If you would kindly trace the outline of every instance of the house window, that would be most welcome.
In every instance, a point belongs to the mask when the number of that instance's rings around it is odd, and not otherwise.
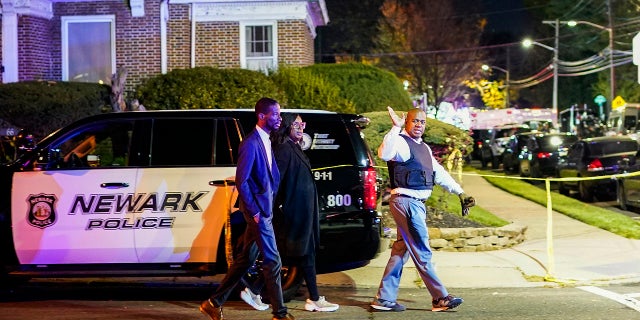
[[[101,83],[110,84],[112,75],[115,69],[115,16],[110,15],[102,16],[72,16],[62,17],[62,81]]]
[[[247,69],[261,71],[265,72],[277,69],[277,28],[275,22],[271,23],[247,24],[241,25],[241,66]]]

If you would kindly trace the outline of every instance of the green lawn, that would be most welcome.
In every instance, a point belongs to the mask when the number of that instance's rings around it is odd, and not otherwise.
[[[445,210],[447,212],[461,216],[461,208],[459,199],[457,195],[454,195],[441,188],[440,186],[436,185],[430,198],[426,202],[427,206],[433,207]],[[470,213],[466,218],[480,223],[486,226],[495,227],[503,226],[509,224],[509,222],[495,215],[479,206],[475,206],[471,209]]]

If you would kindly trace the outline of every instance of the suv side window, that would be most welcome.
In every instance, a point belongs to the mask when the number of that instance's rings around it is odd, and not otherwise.
[[[237,147],[240,143],[238,126],[235,120],[231,119],[158,119],[154,120],[152,133],[150,166],[225,166],[234,165],[237,160]]]
[[[134,124],[133,120],[120,120],[100,122],[85,126],[51,145],[46,165],[47,169],[64,168],[114,167],[124,167],[129,166],[129,157]]]
[[[313,118],[302,114],[303,119],[307,124],[305,132],[311,140],[305,140],[304,142],[309,144],[305,152],[311,160],[312,167],[319,167],[339,165],[352,164],[357,163],[353,150],[353,146],[345,125],[341,123],[335,118],[324,117]]]

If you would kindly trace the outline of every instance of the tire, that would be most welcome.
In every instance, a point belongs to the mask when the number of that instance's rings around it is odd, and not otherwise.
[[[530,176],[533,178],[542,178],[542,173],[540,169],[539,165],[534,163],[534,164],[530,166]]]
[[[522,161],[520,161],[519,166],[519,172],[521,177],[528,177],[530,174],[530,162]]]
[[[500,163],[501,162],[499,158],[495,156],[493,157],[492,158],[492,169],[499,169]]]
[[[620,181],[617,183],[616,194],[617,202],[621,210],[628,210],[628,207],[626,201],[626,197],[623,183],[624,182]]]
[[[580,199],[586,202],[593,202],[594,198],[593,193],[593,191],[586,186],[585,185],[583,181],[579,181],[578,184],[578,188]]]
[[[303,282],[303,278],[302,269],[296,266],[283,266],[281,273],[281,281],[283,297],[284,302],[288,302],[295,297]]]
[[[558,187],[559,193],[566,196],[570,196],[570,190],[567,188],[566,187],[563,182],[558,182]]]
[[[297,266],[285,266],[283,265],[281,269],[281,284],[284,303],[292,300],[296,295],[303,282],[302,270]],[[242,280],[244,286],[237,286],[237,290],[243,290],[245,286],[255,287],[252,285],[259,281],[264,285],[263,274],[254,268],[252,268]],[[263,285],[262,288],[261,295],[263,298],[263,302],[269,304],[268,295]]]

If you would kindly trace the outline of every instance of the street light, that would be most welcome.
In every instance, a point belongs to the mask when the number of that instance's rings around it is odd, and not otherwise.
[[[493,69],[501,71],[505,73],[506,74],[505,89],[506,90],[505,97],[505,108],[509,108],[509,89],[510,75],[509,71],[500,67],[494,66],[490,66],[485,64],[481,67],[484,71],[488,71],[489,69]]]
[[[609,47],[611,52],[609,56],[610,74],[610,99],[609,103],[612,104],[615,97],[615,88],[616,84],[615,77],[615,70],[613,58],[613,31],[612,27],[607,27],[600,25],[587,21],[579,20],[561,21],[557,19],[555,20],[545,20],[541,23],[553,25],[555,28],[555,45],[556,51],[558,47],[559,35],[559,27],[561,24],[565,24],[570,27],[573,27],[579,24],[584,24],[589,25],[596,28],[607,31],[609,34]]]
[[[552,63],[553,73],[553,91],[552,112],[557,118],[558,112],[558,48],[557,50],[558,42],[558,38],[556,33],[555,48],[549,46],[538,42],[527,39],[523,40],[522,43],[524,47],[531,47],[532,45],[536,45],[544,48],[553,52],[554,54]]]
[[[613,27],[606,27],[601,25],[586,21],[578,20],[579,21],[572,20],[566,22],[568,26],[573,27],[579,24],[585,24],[608,32],[609,40],[609,46],[610,52],[609,56],[610,74],[610,100],[609,102],[611,106],[616,95],[615,92],[616,83],[615,76],[615,68],[613,60]]]

